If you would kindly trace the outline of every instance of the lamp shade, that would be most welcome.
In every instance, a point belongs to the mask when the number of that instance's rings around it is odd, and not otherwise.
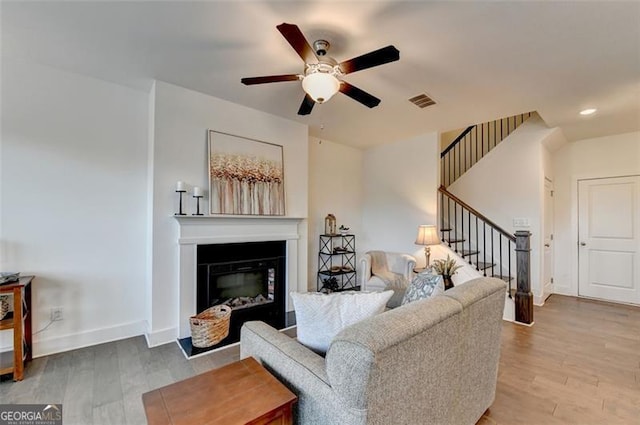
[[[303,89],[316,103],[323,103],[330,99],[335,94],[339,91],[340,83],[335,76],[325,72],[315,72],[305,76],[302,82]]]
[[[437,235],[436,226],[434,225],[420,225],[418,228],[418,233],[416,239],[415,244],[428,246],[429,245],[435,245],[440,244],[440,240]]]

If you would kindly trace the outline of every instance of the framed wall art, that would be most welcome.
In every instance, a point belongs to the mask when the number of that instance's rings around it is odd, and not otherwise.
[[[283,147],[279,145],[219,132],[210,129],[208,135],[209,157],[210,214],[255,215],[285,215]]]

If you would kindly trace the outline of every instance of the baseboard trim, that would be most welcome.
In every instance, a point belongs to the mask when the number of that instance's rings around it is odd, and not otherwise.
[[[67,351],[128,338],[144,334],[145,328],[145,321],[137,321],[115,326],[98,329],[67,335],[34,341],[33,346],[33,357],[36,358]]]
[[[175,327],[171,328],[167,328],[160,330],[152,332],[148,330],[144,335],[146,339],[148,347],[150,348],[176,341],[178,337],[178,329]]]
[[[535,321],[529,324],[513,320],[512,323],[518,325],[528,327],[532,327],[535,323]]]

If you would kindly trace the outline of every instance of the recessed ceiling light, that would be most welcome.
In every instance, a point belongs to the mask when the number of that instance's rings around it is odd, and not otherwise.
[[[580,115],[584,115],[584,116],[593,114],[598,110],[595,108],[587,108],[589,109],[585,109],[581,111],[580,110]]]

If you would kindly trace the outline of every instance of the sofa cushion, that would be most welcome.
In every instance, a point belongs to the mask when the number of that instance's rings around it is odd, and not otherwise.
[[[403,305],[416,300],[425,299],[444,293],[444,286],[442,276],[433,274],[429,271],[424,271],[415,276],[405,292],[402,304]]]
[[[309,348],[320,353],[325,353],[334,337],[343,329],[362,320],[383,312],[386,304],[393,295],[393,291],[375,292],[355,292],[348,291],[329,294],[313,293],[291,293],[296,316],[297,334],[298,341]]]

